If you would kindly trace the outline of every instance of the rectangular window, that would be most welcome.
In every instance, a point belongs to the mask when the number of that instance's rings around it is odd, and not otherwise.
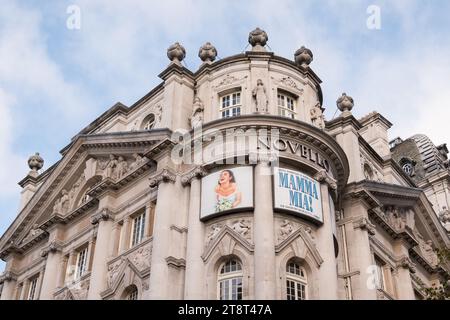
[[[76,266],[76,270],[75,279],[78,279],[86,273],[87,269],[87,268],[88,248],[86,247],[78,252]]]
[[[220,293],[220,300],[242,300],[242,279],[241,277],[238,277],[234,278],[230,278],[219,282],[220,288],[219,287]]]
[[[221,114],[221,118],[225,118],[239,116],[241,113],[241,93],[240,91],[221,96],[221,106],[220,110]]]
[[[376,269],[376,285],[378,289],[382,289],[385,290],[386,288],[386,276],[384,268],[384,263],[378,259],[376,257],[375,261]]]
[[[280,116],[289,117],[287,118],[295,119],[296,111],[295,102],[295,98],[289,95],[282,93],[278,93],[277,97],[279,113]]]
[[[145,212],[141,214],[140,214],[133,219],[132,230],[131,247],[132,247],[140,243],[141,243],[144,238],[145,234],[145,222],[146,214]]]
[[[28,295],[27,299],[30,300],[35,300],[36,296],[36,291],[38,279],[38,276],[36,276],[31,279],[30,280],[29,286]]]
[[[298,281],[296,281],[288,279],[286,283],[287,291],[287,300],[306,300],[306,285]]]

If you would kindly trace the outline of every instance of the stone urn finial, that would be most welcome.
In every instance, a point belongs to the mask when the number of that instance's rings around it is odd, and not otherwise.
[[[38,175],[38,170],[42,169],[43,165],[44,165],[44,161],[43,159],[37,151],[35,154],[35,155],[30,156],[28,160],[28,163],[29,167],[31,170],[29,174],[29,175],[36,176]]]
[[[303,46],[295,52],[294,57],[296,65],[300,67],[304,67],[304,68],[308,67],[313,60],[313,54],[311,50]]]
[[[168,58],[173,62],[171,63],[177,63],[175,64],[181,65],[181,61],[185,58],[186,54],[185,48],[180,44],[177,42],[176,42],[167,49],[167,54]]]
[[[202,46],[200,47],[198,55],[203,62],[204,63],[211,63],[216,59],[217,55],[217,51],[215,47],[209,42],[207,42]]]
[[[343,93],[342,95],[336,102],[338,109],[342,112],[346,112],[346,111],[350,112],[352,109],[354,105],[354,101],[353,98]]]
[[[256,28],[256,29],[250,32],[249,35],[248,42],[253,46],[252,51],[265,51],[264,47],[268,41],[268,37],[267,33],[263,30],[259,28]]]

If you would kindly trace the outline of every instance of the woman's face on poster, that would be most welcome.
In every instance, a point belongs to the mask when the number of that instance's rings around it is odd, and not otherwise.
[[[220,175],[219,182],[220,184],[229,183],[231,180],[231,176],[229,172],[227,171],[222,171]]]

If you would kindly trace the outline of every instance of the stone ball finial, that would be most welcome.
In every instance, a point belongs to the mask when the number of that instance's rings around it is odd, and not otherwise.
[[[177,42],[176,42],[167,49],[167,55],[168,57],[173,63],[180,64],[183,59],[184,59],[186,55],[186,51],[184,47],[180,44]]]
[[[343,93],[342,95],[336,102],[338,108],[341,112],[350,111],[351,111],[354,105],[354,101],[353,98],[347,95],[345,94],[347,93]]]
[[[202,46],[200,47],[198,55],[203,62],[204,63],[210,63],[214,61],[216,59],[217,55],[217,51],[215,47],[209,42],[207,42]]]
[[[300,67],[300,66],[305,68],[308,67],[313,60],[313,54],[311,50],[303,46],[295,52],[294,57],[294,58],[296,65]]]
[[[43,159],[37,151],[35,154],[35,155],[30,156],[28,160],[28,164],[31,171],[37,174],[38,170],[42,169],[43,165],[44,165],[44,161]]]
[[[251,44],[253,48],[251,49],[254,51],[265,51],[264,47],[268,41],[268,37],[267,33],[263,30],[257,27],[257,28],[249,33],[249,37],[248,40],[249,44]]]

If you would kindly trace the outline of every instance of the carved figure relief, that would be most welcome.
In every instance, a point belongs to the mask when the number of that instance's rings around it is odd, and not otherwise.
[[[266,89],[261,79],[258,79],[257,82],[256,88],[253,89],[252,94],[256,102],[256,112],[265,113],[269,112],[268,111],[268,101],[266,91]]]
[[[320,128],[320,129],[324,129],[325,125],[325,122],[322,108],[321,108],[320,104],[315,105],[310,111],[311,120],[312,124],[313,125]]]
[[[246,239],[250,239],[251,237],[250,231],[251,227],[251,226],[250,222],[245,220],[246,219],[241,219],[234,222],[231,227],[235,232],[239,234]]]
[[[283,241],[287,238],[288,238],[290,234],[294,231],[294,227],[293,223],[287,220],[283,220],[283,222],[279,225],[278,234],[278,241],[279,243]]]

